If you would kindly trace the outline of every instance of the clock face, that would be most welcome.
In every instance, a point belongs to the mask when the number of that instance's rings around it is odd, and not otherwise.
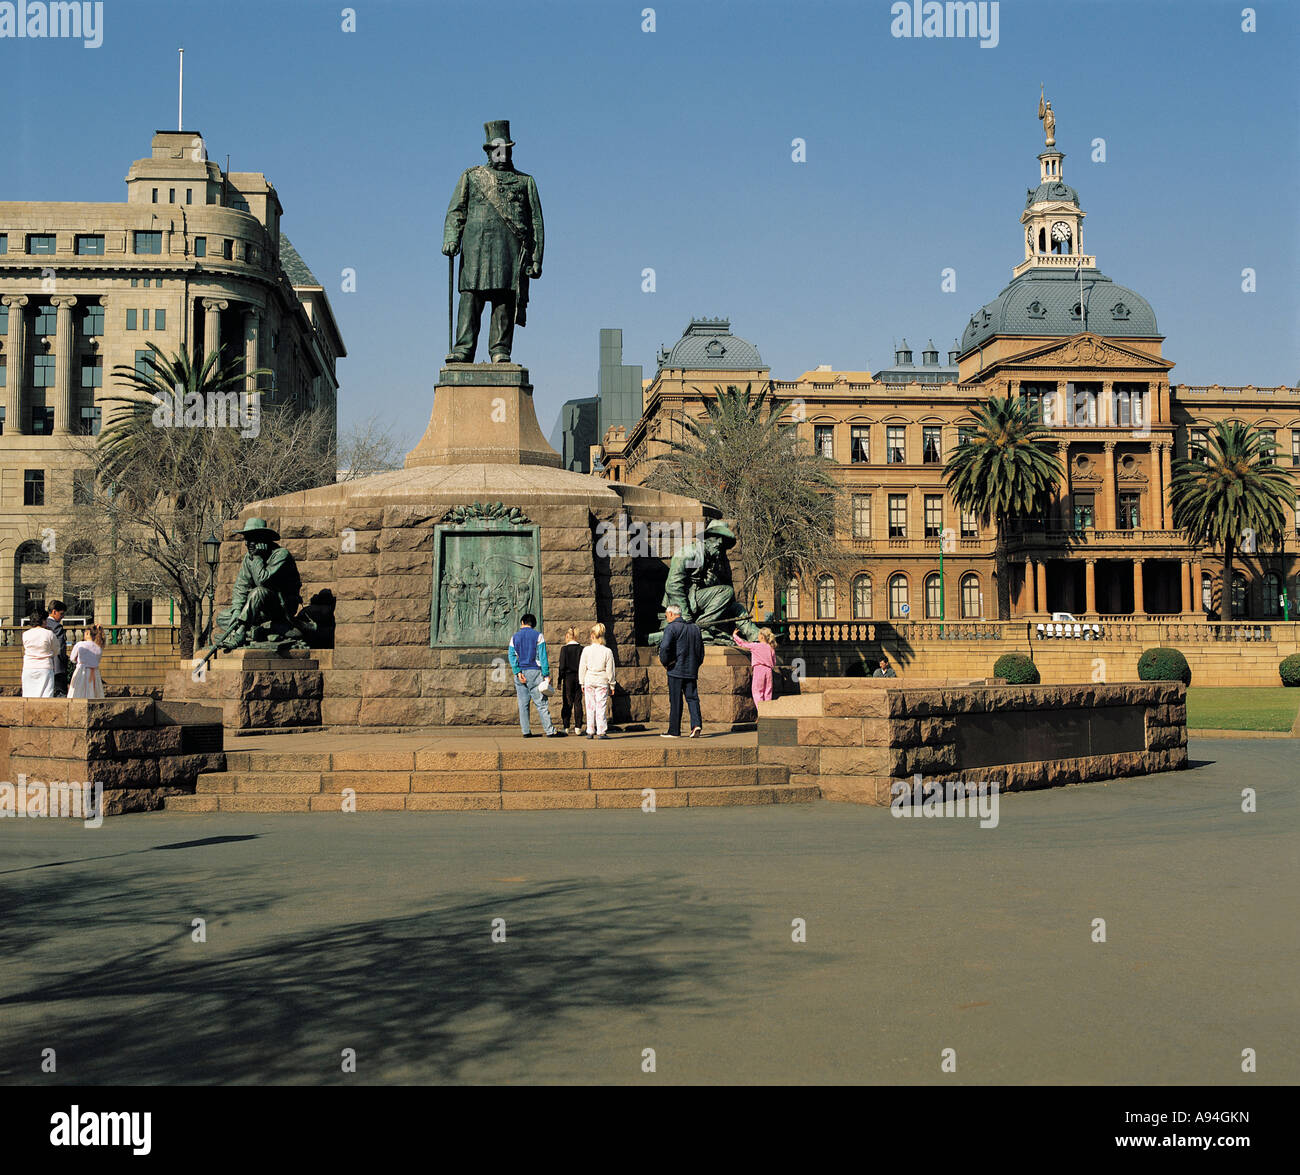
[[[1065,222],[1057,222],[1052,225],[1051,236],[1054,241],[1068,241],[1071,237],[1071,233],[1070,226]]]

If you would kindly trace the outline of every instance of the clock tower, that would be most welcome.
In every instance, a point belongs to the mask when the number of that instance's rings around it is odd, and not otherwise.
[[[1019,219],[1024,227],[1024,261],[1013,270],[1014,277],[1033,268],[1067,268],[1073,271],[1077,264],[1084,269],[1096,269],[1096,257],[1082,253],[1081,242],[1082,220],[1086,214],[1080,209],[1077,192],[1063,181],[1062,168],[1063,154],[1052,146],[1039,155],[1040,185],[1027,191],[1026,206]]]

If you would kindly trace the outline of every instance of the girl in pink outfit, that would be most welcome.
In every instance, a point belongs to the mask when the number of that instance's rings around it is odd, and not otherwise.
[[[734,633],[733,638],[736,644],[751,654],[752,668],[752,695],[755,702],[773,700],[773,678],[775,666],[775,638],[771,629],[764,628],[760,630],[758,642],[746,642]]]

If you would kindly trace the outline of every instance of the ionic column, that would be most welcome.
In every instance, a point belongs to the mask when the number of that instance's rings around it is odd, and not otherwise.
[[[249,307],[243,310],[245,390],[250,396],[256,393],[256,378],[253,373],[260,367],[258,360],[261,329],[261,317],[257,308]]]
[[[226,310],[229,304],[226,300],[205,298],[201,302],[205,312],[204,327],[204,342],[205,350],[210,353],[219,351],[221,344],[220,312]]]
[[[1037,588],[1037,610],[1047,612],[1046,560],[1036,562]]]
[[[1059,441],[1057,447],[1057,456],[1060,463],[1061,471],[1058,488],[1059,506],[1059,520],[1058,527],[1062,530],[1070,530],[1072,525],[1070,502],[1069,444],[1064,441]]]
[[[1161,500],[1162,528],[1169,525],[1172,520],[1171,484],[1172,476],[1172,440],[1160,445],[1160,457],[1162,473],[1162,493]]]
[[[1114,397],[1112,380],[1102,380],[1101,402],[1098,407],[1098,426],[1115,426],[1119,425]]]
[[[1133,561],[1133,580],[1134,616],[1145,615],[1145,608],[1143,594],[1143,560],[1136,557]]]
[[[9,308],[7,389],[5,429],[7,433],[20,434],[25,432],[23,415],[26,348],[25,308],[29,300],[26,295],[6,295],[1,301]]]
[[[1101,497],[1098,507],[1099,529],[1106,530],[1116,530],[1115,475],[1115,442],[1107,440],[1104,444],[1104,476]]]
[[[58,295],[51,298],[51,303],[57,308],[56,325],[56,361],[54,395],[56,407],[54,434],[68,434],[72,432],[73,384],[72,376],[73,346],[72,307],[78,302],[75,295]]]
[[[1190,564],[1185,560],[1180,560],[1181,611],[1184,615],[1192,611],[1191,601],[1192,597],[1190,571]]]
[[[1095,559],[1087,559],[1085,563],[1085,614],[1093,614],[1097,613],[1096,602],[1096,586]]]
[[[1193,611],[1199,614],[1203,612],[1201,595],[1202,571],[1200,559],[1192,559],[1191,566]]]

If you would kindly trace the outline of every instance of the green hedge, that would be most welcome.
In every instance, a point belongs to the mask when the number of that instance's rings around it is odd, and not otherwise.
[[[1040,684],[1040,675],[1036,666],[1030,657],[1023,653],[1016,652],[1005,654],[998,658],[993,668],[993,676],[1005,679],[1008,684]]]
[[[1138,663],[1138,675],[1141,680],[1150,681],[1180,681],[1190,686],[1192,676],[1190,667],[1184,655],[1178,649],[1166,647],[1155,647],[1143,651]]]
[[[1293,654],[1280,661],[1279,671],[1283,686],[1293,687],[1300,686],[1300,654]]]

